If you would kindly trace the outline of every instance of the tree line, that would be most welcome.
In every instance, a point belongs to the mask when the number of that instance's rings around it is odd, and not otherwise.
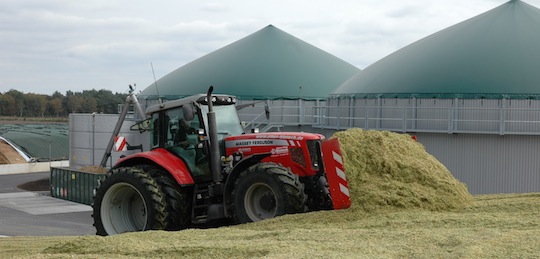
[[[29,117],[64,117],[71,113],[106,113],[111,114],[118,113],[118,104],[124,103],[128,94],[118,93],[114,93],[109,90],[86,90],[79,92],[67,91],[65,95],[57,91],[50,95],[30,93],[25,93],[12,89],[4,93],[0,93],[0,116],[6,116]]]

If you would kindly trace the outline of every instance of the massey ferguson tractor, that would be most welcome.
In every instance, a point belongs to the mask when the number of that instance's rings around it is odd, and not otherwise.
[[[151,150],[130,155],[119,159],[96,190],[92,206],[94,223],[98,235],[112,235],[126,232],[150,230],[179,230],[189,227],[223,221],[239,223],[253,222],[288,214],[319,210],[344,209],[350,206],[348,183],[345,174],[338,139],[325,140],[324,136],[319,134],[290,132],[252,133],[245,134],[237,113],[236,97],[227,95],[213,95],[211,86],[208,93],[158,104],[147,109],[148,118],[132,126],[132,130],[149,131]]]

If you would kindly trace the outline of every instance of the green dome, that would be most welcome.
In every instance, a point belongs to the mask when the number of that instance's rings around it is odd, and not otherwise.
[[[491,99],[508,98],[515,98],[519,99],[540,97],[540,10],[521,1],[508,2],[496,8],[431,35],[397,51],[364,69],[333,91],[332,97],[381,98],[487,98]]]
[[[157,84],[160,97],[172,99],[206,92],[209,86],[213,85],[216,93],[222,93],[235,95],[240,99],[325,99],[337,87],[359,71],[359,69],[315,47],[288,34],[270,25],[248,36],[198,59],[179,68],[158,80]],[[156,84],[151,84],[138,95],[140,98],[153,99],[157,98]]]

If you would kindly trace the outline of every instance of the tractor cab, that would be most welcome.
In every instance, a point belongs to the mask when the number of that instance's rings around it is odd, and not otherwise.
[[[209,110],[206,96],[202,95],[185,98],[163,104],[159,104],[148,108],[147,113],[150,118],[133,126],[132,129],[150,132],[150,147],[152,150],[158,148],[163,148],[183,160],[190,171],[192,176],[200,180],[206,179],[211,180],[212,175],[209,165],[209,151],[206,142],[209,130],[207,114]],[[223,139],[229,136],[235,136],[243,134],[244,132],[235,107],[236,100],[233,96],[219,95],[214,95],[213,109],[216,114],[216,126],[221,154],[224,154],[224,143]]]

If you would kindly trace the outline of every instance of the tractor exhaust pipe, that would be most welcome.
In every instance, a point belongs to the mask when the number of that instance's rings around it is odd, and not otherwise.
[[[213,102],[212,98],[213,86],[210,86],[207,93],[208,112],[207,116],[208,120],[208,135],[210,143],[210,166],[212,173],[214,183],[220,183],[223,181],[223,177],[221,173],[220,151],[219,148],[217,128],[216,115],[213,109]]]

